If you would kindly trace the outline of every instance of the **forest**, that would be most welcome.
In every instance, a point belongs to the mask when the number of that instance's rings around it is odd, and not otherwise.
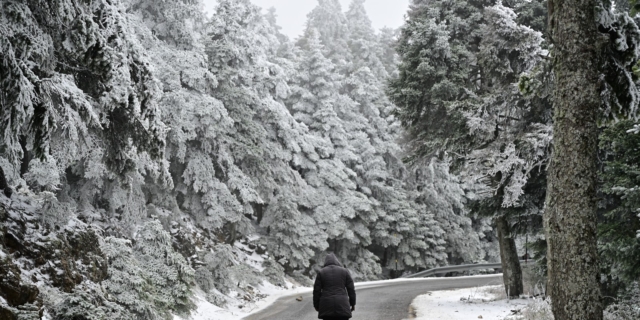
[[[192,312],[197,291],[215,306],[242,305],[262,298],[257,287],[266,282],[282,287],[291,282],[309,286],[328,251],[336,254],[357,281],[388,279],[438,266],[502,261],[507,296],[518,296],[523,292],[521,258],[532,259],[548,293],[560,307],[566,279],[554,269],[570,263],[571,248],[557,231],[585,224],[579,235],[592,268],[584,271],[592,287],[584,291],[591,315],[574,315],[571,319],[640,319],[640,287],[640,81],[640,4],[619,0],[565,0],[592,16],[576,41],[564,39],[562,20],[566,2],[551,0],[412,0],[401,29],[374,29],[365,9],[365,0],[354,0],[344,9],[338,0],[321,0],[307,16],[304,34],[292,40],[281,32],[275,9],[264,10],[247,0],[218,0],[211,15],[206,14],[201,0],[4,0],[0,1],[0,261],[0,319],[32,320],[167,319]],[[594,196],[573,217],[550,214],[563,209],[559,200],[584,191]],[[592,119],[584,126],[561,117],[572,94],[588,102],[585,111],[565,112]],[[579,54],[563,59],[574,42],[594,46],[592,61]],[[583,69],[591,72],[570,90],[565,76]],[[558,135],[557,128],[567,121],[586,133]],[[588,154],[583,167],[574,165],[573,152]],[[571,171],[573,180],[558,176]]]

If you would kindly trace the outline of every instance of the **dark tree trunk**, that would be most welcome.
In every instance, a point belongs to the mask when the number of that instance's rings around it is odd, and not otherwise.
[[[388,260],[388,253],[389,249],[388,247],[384,249],[383,257],[381,263],[382,266],[385,267],[387,266]]]
[[[1,166],[0,167],[0,189],[4,191],[3,192],[7,198],[10,198],[13,192],[13,191],[9,186],[4,172]]]
[[[597,113],[601,105],[600,90],[600,71],[602,63],[602,47],[605,42],[597,30],[596,13],[597,0],[549,0],[549,22],[553,46],[553,67],[555,75],[554,102],[554,147],[548,179],[545,219],[545,225],[548,248],[548,288],[552,301],[552,310],[556,320],[602,320],[603,314],[598,282],[599,274],[596,243],[596,197]]]
[[[329,250],[337,255],[338,253],[338,240],[334,238],[331,245],[330,243]],[[329,241],[331,241],[330,239]]]
[[[21,177],[25,177],[23,176],[28,172],[29,166],[31,159],[31,154],[29,150],[27,148],[27,137],[25,136],[21,136],[20,140],[20,144],[23,152],[23,157],[21,163],[20,173]]]
[[[256,214],[257,222],[257,223],[259,226],[264,216],[264,211],[265,205],[263,204],[254,204],[254,210]]]
[[[237,223],[233,223],[229,225],[230,230],[230,234],[227,243],[233,245],[237,239],[237,233],[236,229]]]
[[[522,271],[519,260],[515,243],[515,239],[512,237],[510,225],[506,217],[502,215],[496,218],[496,225],[498,236],[503,274],[503,280],[507,296],[511,298],[518,298],[523,292],[523,288]]]

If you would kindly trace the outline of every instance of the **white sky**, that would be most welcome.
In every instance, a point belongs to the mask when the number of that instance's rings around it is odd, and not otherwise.
[[[275,6],[278,17],[278,23],[282,28],[282,32],[294,39],[303,32],[307,14],[317,5],[317,0],[251,0],[253,3],[266,9]],[[409,4],[409,0],[366,0],[365,6],[375,29],[380,29],[385,26],[395,28],[401,27],[404,21],[404,16],[408,9]],[[203,0],[206,9],[209,13],[216,4],[216,0]],[[344,12],[347,10],[351,0],[340,0]]]

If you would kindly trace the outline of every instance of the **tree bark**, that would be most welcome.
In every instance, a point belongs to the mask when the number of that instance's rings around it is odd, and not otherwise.
[[[254,211],[256,214],[257,219],[257,223],[259,226],[264,216],[264,210],[266,205],[264,204],[253,204],[254,210]]]
[[[387,246],[384,250],[384,251],[381,263],[382,266],[385,267],[387,266],[388,258],[388,253],[389,249]]]
[[[13,191],[8,184],[5,174],[1,166],[0,169],[0,189],[4,191],[3,192],[7,198],[11,198]]]
[[[31,154],[29,150],[27,148],[27,137],[23,135],[23,136],[20,137],[20,143],[23,153],[23,157],[21,162],[20,175],[22,178],[28,172],[29,166],[31,159]]]
[[[523,292],[523,288],[522,271],[518,256],[514,238],[512,236],[509,223],[506,217],[503,215],[496,218],[496,224],[498,235],[502,268],[503,272],[503,280],[506,293],[509,298],[518,298]]]
[[[555,76],[554,101],[554,147],[548,179],[545,219],[545,226],[548,248],[548,287],[552,302],[552,310],[556,320],[602,320],[603,315],[598,282],[599,273],[597,259],[596,236],[596,199],[597,113],[601,105],[599,76],[602,63],[602,47],[604,40],[597,30],[596,17],[597,0],[549,0],[549,23],[553,47],[553,65]]]
[[[230,231],[230,234],[227,241],[228,244],[233,245],[237,239],[237,233],[236,229],[237,223],[231,223],[229,227],[230,228],[229,233]]]

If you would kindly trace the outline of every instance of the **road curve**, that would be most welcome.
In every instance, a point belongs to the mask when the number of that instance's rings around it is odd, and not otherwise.
[[[416,296],[432,291],[444,290],[502,284],[502,275],[448,278],[404,279],[381,282],[356,284],[357,301],[356,310],[353,314],[352,320],[400,320],[408,318],[409,306]],[[301,295],[304,299],[300,302],[295,299],[301,294],[282,297],[266,309],[248,316],[243,320],[317,320],[317,315],[312,304],[312,294],[309,292]]]

